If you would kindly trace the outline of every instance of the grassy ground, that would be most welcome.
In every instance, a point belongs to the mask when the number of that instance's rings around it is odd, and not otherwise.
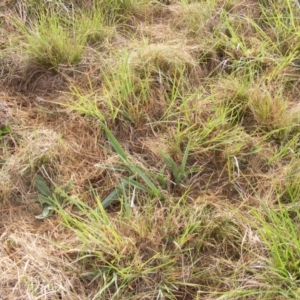
[[[0,2],[0,100],[0,299],[282,299],[299,299],[300,295],[300,146],[299,137],[300,106],[299,102],[300,54],[300,8],[297,0],[201,0],[179,0],[169,1],[135,0],[65,1],[9,0]]]

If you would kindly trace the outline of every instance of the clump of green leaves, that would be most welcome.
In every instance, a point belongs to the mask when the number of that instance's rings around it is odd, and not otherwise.
[[[155,196],[159,198],[163,198],[162,192],[160,190],[155,184],[151,178],[146,174],[146,171],[132,162],[130,160],[126,153],[120,144],[105,124],[101,122],[101,125],[105,132],[109,141],[117,153],[122,162],[125,164],[126,168],[130,171],[132,175],[136,176],[141,179],[144,183],[144,185],[139,184],[137,181],[129,177],[125,180],[138,188],[143,190],[149,193],[150,195]]]
[[[199,172],[199,167],[188,169],[186,167],[190,149],[190,142],[188,142],[180,165],[175,162],[169,155],[165,153],[161,150],[160,153],[164,162],[168,168],[170,168],[173,178],[174,176],[174,181],[176,185],[181,183],[186,177],[188,175],[195,172]]]
[[[1,126],[0,127],[0,146],[2,143],[2,137],[7,134],[11,133],[11,127],[8,125],[3,125]]]
[[[63,196],[67,194],[69,191],[71,187],[72,183],[70,182],[66,185],[64,189],[62,190],[53,186],[49,187],[46,183],[42,176],[41,177],[38,173],[35,177],[35,185],[39,192],[38,199],[40,203],[42,210],[42,214],[37,216],[36,215],[36,219],[44,219],[52,215],[53,212],[56,208],[58,204],[62,202],[63,198]]]

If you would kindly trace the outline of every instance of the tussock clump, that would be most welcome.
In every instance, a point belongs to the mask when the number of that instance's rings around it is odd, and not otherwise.
[[[218,80],[213,86],[212,94],[214,95],[215,99],[223,108],[223,112],[226,112],[228,119],[233,124],[242,124],[245,119],[245,125],[248,126],[254,121],[251,115],[249,109],[249,103],[251,96],[249,90],[250,88],[248,82],[243,82],[235,78],[233,79],[230,78]]]
[[[155,78],[150,71],[151,66],[146,65],[142,66],[141,63],[136,64],[136,57],[130,56],[126,53],[117,53],[113,64],[111,59],[107,61],[101,69],[103,78],[103,88],[104,94],[99,102],[99,107],[104,105],[105,109],[97,112],[98,116],[103,119],[108,111],[110,116],[104,119],[122,120],[135,126],[139,126],[153,120],[158,120],[163,114],[167,107],[166,101],[164,95],[164,90],[163,83],[159,83],[160,77],[158,69]],[[168,80],[162,73],[163,80]],[[139,70],[137,72],[136,65]]]
[[[289,121],[288,111],[287,107],[287,103],[282,95],[273,96],[268,93],[265,89],[261,88],[259,90],[257,87],[249,90],[251,97],[249,103],[249,107],[257,124],[261,125],[262,127],[271,129],[285,128]]]
[[[230,80],[225,80],[217,81],[213,93],[220,96],[216,98],[224,108],[228,116],[232,122],[241,124],[249,129],[247,130],[257,130],[258,128],[262,130],[269,131],[275,130],[284,131],[287,133],[294,127],[297,122],[295,118],[297,114],[292,112],[288,107],[288,104],[284,96],[280,90],[273,92],[269,92],[267,87],[262,85],[250,85],[246,80],[245,82],[234,79]]]
[[[133,67],[139,77],[144,78],[149,78],[154,79],[162,87],[169,90],[173,84],[177,84],[181,82],[183,78],[190,78],[196,82],[199,82],[203,75],[202,71],[193,57],[189,52],[187,47],[179,47],[174,45],[160,44],[152,44],[141,49],[133,59]]]
[[[28,33],[25,29],[23,33],[25,35],[27,44],[25,48],[29,55],[29,59],[31,59],[35,62],[55,72],[60,65],[76,65],[80,60],[85,42],[84,36],[77,36],[73,37],[67,32],[59,18],[55,17],[50,18],[46,17],[37,24],[32,25],[33,28]]]
[[[161,71],[164,75],[169,77],[174,78],[176,73],[180,70],[182,70],[188,73],[194,69],[196,65],[191,55],[181,47],[177,46],[162,44],[152,44],[139,51],[137,55],[137,61],[135,60],[137,70],[145,68],[146,70],[148,65],[151,69],[151,67],[158,72]]]
[[[86,40],[86,36],[80,32],[76,31],[76,20],[72,19],[71,15],[64,16],[56,12],[52,12],[41,10],[43,11],[38,12],[38,18],[32,18],[27,21],[18,19],[13,17],[11,21],[15,27],[20,37],[20,40],[14,42],[13,48],[22,53],[23,62],[28,63],[32,62],[43,67],[47,70],[57,73],[60,66],[73,66],[78,64],[83,53]]]

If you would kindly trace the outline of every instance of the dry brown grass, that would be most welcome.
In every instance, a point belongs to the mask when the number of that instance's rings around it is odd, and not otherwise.
[[[0,250],[1,256],[0,260],[1,276],[1,295],[2,299],[35,299],[39,298],[46,299],[75,299],[80,293],[83,297],[84,288],[76,276],[70,274],[74,272],[75,266],[68,261],[67,253],[56,247],[53,243],[49,243],[49,239],[65,243],[72,243],[73,241],[68,238],[68,233],[60,229],[56,223],[50,220],[43,223],[36,221],[32,218],[32,212],[28,212],[28,204],[20,205],[1,210],[1,246]]]

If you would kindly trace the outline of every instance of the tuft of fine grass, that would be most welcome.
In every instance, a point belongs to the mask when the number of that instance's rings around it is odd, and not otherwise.
[[[257,211],[254,211],[256,218],[259,222],[258,232],[265,244],[268,252],[267,263],[269,264],[264,273],[264,278],[272,287],[274,295],[277,293],[282,295],[283,298],[297,299],[299,292],[299,263],[300,263],[298,251],[299,245],[298,231],[299,225],[299,214],[297,206],[289,208],[280,205],[276,208],[265,208],[262,213]]]
[[[19,22],[17,24],[18,28],[23,36],[23,47],[28,55],[29,60],[33,61],[47,69],[54,71],[57,71],[60,65],[65,65],[70,66],[78,64],[82,55],[86,41],[86,37],[82,35],[76,35],[73,28],[67,28],[66,23],[68,21],[57,15],[49,15],[45,13],[40,15],[38,20],[32,20],[28,26]]]

